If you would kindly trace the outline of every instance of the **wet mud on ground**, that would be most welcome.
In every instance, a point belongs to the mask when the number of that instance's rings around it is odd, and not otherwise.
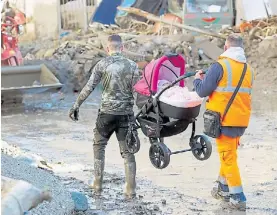
[[[137,166],[138,187],[136,200],[126,202],[123,198],[122,191],[124,184],[123,159],[120,158],[118,143],[113,135],[106,149],[106,162],[104,184],[104,192],[101,198],[95,198],[87,185],[88,180],[92,178],[93,172],[92,130],[94,126],[100,96],[95,92],[80,110],[80,121],[76,123],[69,120],[67,113],[75,98],[71,96],[52,95],[47,97],[49,102],[41,102],[42,97],[29,98],[25,98],[25,107],[7,108],[2,110],[2,139],[11,144],[16,145],[40,155],[52,163],[64,162],[72,168],[60,170],[56,173],[64,178],[65,185],[71,190],[83,191],[89,198],[90,210],[84,214],[252,214],[262,215],[277,214],[277,146],[276,142],[277,136],[277,114],[271,111],[254,113],[251,119],[251,123],[246,133],[242,139],[238,155],[242,178],[245,192],[248,199],[248,208],[246,213],[223,211],[217,201],[211,198],[210,191],[217,176],[219,165],[219,160],[214,143],[212,157],[206,161],[197,161],[190,152],[172,156],[169,166],[162,170],[154,169],[148,157],[149,144],[147,138],[140,132],[141,144],[141,150],[136,154]],[[164,139],[170,150],[177,150],[188,148],[188,142],[191,130],[190,126],[186,131],[179,135]],[[197,124],[197,134],[201,133],[203,126],[200,115]],[[79,164],[85,168],[73,168]],[[262,107],[259,103],[257,106]]]

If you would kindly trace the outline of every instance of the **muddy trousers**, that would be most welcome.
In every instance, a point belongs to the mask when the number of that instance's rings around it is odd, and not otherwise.
[[[234,194],[243,192],[242,184],[238,165],[237,160],[237,148],[239,144],[240,137],[233,138],[225,136],[226,135],[221,135],[220,137],[216,139],[216,142],[220,159],[220,163],[219,182],[220,182],[225,185],[228,185],[230,194]]]
[[[94,141],[93,145],[94,155],[94,159],[95,179],[93,185],[94,190],[99,193],[102,189],[103,174],[104,170],[105,160],[105,149],[108,142],[112,134],[116,132],[116,136],[119,143],[120,151],[121,155],[124,160],[126,181],[125,186],[125,195],[130,197],[135,195],[136,182],[135,181],[136,171],[136,167],[135,156],[128,151],[126,147],[126,141],[125,141],[128,129],[129,121],[134,119],[134,115],[113,115],[99,112],[94,131]]]

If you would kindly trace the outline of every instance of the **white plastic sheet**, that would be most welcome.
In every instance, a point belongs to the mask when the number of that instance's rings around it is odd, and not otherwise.
[[[43,191],[37,188],[31,184],[27,182],[20,180],[16,180],[2,176],[1,179],[1,215],[23,215],[25,211],[26,212],[33,208],[34,208],[39,204],[45,200],[50,200],[51,198],[50,193],[46,191]]]

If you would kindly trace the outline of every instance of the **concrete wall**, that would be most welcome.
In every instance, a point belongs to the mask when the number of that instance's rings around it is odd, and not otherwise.
[[[42,39],[55,38],[59,35],[60,19],[60,14],[58,10],[59,8],[59,0],[22,0],[17,0],[17,4],[22,4],[23,1],[25,6],[24,11],[27,19],[26,30],[25,34],[21,36],[21,41],[31,41],[37,39]]]
[[[36,34],[38,38],[55,38],[59,35],[60,16],[58,12],[58,5],[59,1],[55,0],[46,0],[48,1],[42,0],[32,0],[35,2],[34,5],[34,9],[33,14],[36,30]]]
[[[82,29],[86,29],[88,25],[88,22],[90,18],[92,13],[94,12],[95,8],[94,6],[86,6],[86,0],[76,0],[67,3],[63,5],[61,5],[60,9],[61,13],[63,29],[77,29],[81,28]]]
[[[244,11],[243,4],[242,0],[236,0],[236,6],[235,4],[237,14],[236,15],[236,25],[239,25],[241,23],[241,19],[245,19],[245,15]]]
[[[21,36],[21,41],[29,41],[37,39],[44,40],[42,39],[56,38],[58,37],[63,23],[63,29],[67,30],[74,29],[86,29],[91,15],[95,11],[95,6],[85,6],[86,0],[79,0],[73,1],[63,5],[60,5],[60,0],[11,0],[16,2],[16,6],[26,13],[27,20],[26,29],[26,34]]]

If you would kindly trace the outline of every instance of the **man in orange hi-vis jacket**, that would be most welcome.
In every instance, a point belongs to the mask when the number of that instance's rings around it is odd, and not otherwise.
[[[212,191],[212,195],[214,198],[223,200],[227,202],[229,207],[241,210],[246,210],[246,198],[243,191],[239,168],[237,162],[237,148],[239,144],[240,138],[244,133],[246,128],[248,127],[251,111],[251,93],[254,77],[254,75],[249,65],[246,64],[246,59],[243,47],[243,40],[239,35],[233,34],[228,37],[225,43],[224,52],[216,63],[211,66],[205,76],[201,70],[195,75],[194,86],[196,91],[200,97],[204,97],[209,96],[206,105],[207,110],[217,113],[221,116],[221,132],[216,139],[216,142],[221,164],[218,178],[217,185]],[[222,119],[227,105],[234,92],[239,84],[240,79],[242,80],[241,85],[224,119]],[[246,73],[244,73],[244,65]],[[245,74],[244,78],[242,74]]]

